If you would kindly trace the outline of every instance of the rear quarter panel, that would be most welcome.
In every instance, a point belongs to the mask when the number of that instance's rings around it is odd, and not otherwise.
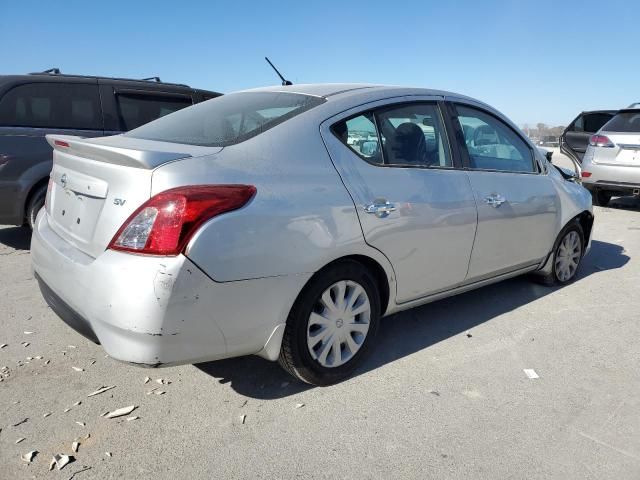
[[[315,272],[333,260],[348,255],[360,254],[369,256],[380,263],[393,282],[391,266],[378,252],[365,244],[353,202],[329,158],[319,133],[318,123],[302,115],[248,141],[224,149],[215,155],[178,161],[158,168],[153,175],[152,190],[154,194],[181,185],[214,184],[251,184],[257,188],[257,193],[250,203],[241,209],[212,219],[199,230],[187,246],[187,256],[215,280],[221,282],[255,278]]]

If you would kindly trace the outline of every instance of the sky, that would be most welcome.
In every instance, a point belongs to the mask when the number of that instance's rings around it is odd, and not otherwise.
[[[209,1],[68,1],[0,0],[0,74],[18,74],[58,67],[65,73],[136,78],[159,76],[164,80],[222,92],[280,83],[263,58],[267,55],[293,83],[340,82],[378,83],[443,89],[467,95],[489,103],[520,125],[542,122],[552,126],[568,124],[581,110],[614,109],[639,101],[640,54],[637,33],[640,1],[485,0],[481,1],[347,1]]]

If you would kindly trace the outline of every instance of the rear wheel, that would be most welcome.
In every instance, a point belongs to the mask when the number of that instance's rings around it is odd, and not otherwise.
[[[44,206],[47,189],[47,185],[43,185],[45,186],[38,187],[32,194],[26,209],[26,218],[28,226],[32,229],[34,228],[35,222],[37,215],[43,206]]]
[[[604,207],[608,205],[611,199],[612,195],[611,193],[603,190],[596,189],[590,193],[592,193],[593,204],[597,206],[602,206]]]
[[[380,300],[377,286],[373,276],[360,263],[350,260],[338,263],[319,273],[305,288],[296,301],[289,315],[283,339],[279,362],[284,369],[304,382],[320,386],[334,384],[349,376],[370,350],[378,329],[380,314]]]

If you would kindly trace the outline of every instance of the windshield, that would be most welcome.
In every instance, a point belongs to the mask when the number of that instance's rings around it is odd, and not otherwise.
[[[627,110],[618,112],[613,118],[602,127],[601,131],[608,132],[619,132],[640,133],[640,110]]]
[[[127,137],[202,146],[223,147],[240,143],[265,131],[299,114],[324,102],[323,98],[294,93],[272,92],[245,92],[221,96],[165,116],[124,134]]]

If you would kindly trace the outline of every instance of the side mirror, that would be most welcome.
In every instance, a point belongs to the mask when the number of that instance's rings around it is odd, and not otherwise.
[[[552,163],[552,159],[553,153],[552,151],[547,151],[545,154],[546,159],[551,163]]]

